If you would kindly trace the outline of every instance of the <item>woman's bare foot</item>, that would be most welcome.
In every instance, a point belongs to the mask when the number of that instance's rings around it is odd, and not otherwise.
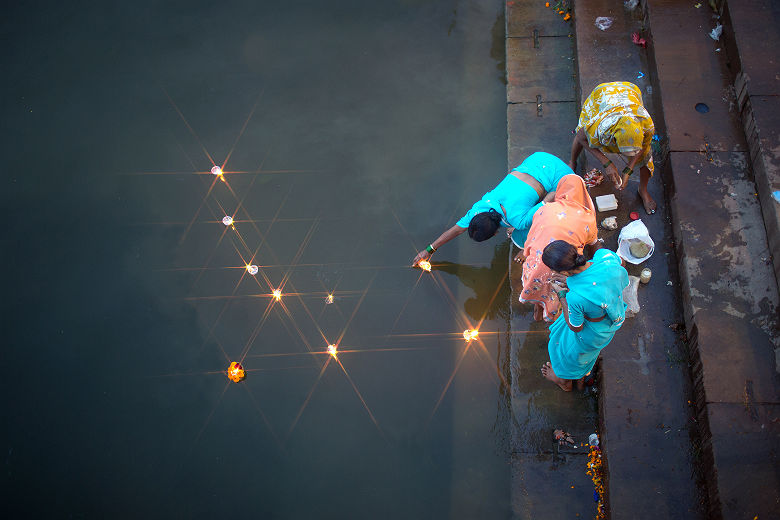
[[[546,364],[541,367],[541,372],[544,378],[549,380],[558,385],[562,389],[567,392],[570,392],[572,389],[572,384],[571,380],[565,380],[560,378],[556,376],[551,366],[551,362],[547,362]]]
[[[576,381],[576,386],[579,391],[581,391],[585,389],[585,376],[584,376]]]
[[[542,321],[543,319],[543,308],[542,306],[538,304],[534,304],[534,320],[537,321]]]
[[[657,205],[645,188],[644,191],[640,186],[638,193],[643,203],[645,209],[648,214],[654,214],[657,208]]]

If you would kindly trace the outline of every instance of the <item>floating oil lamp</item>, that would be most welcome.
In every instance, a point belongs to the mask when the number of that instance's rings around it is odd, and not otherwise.
[[[229,379],[236,383],[239,382],[245,378],[245,371],[243,367],[240,363],[236,362],[232,362],[229,367],[227,371]]]
[[[327,305],[335,303],[334,302],[334,296],[331,292],[331,294],[328,294],[325,300],[325,302]]]
[[[231,226],[234,222],[233,217],[229,215],[227,215],[223,217],[222,222],[225,226]]]
[[[216,176],[222,176],[223,174],[221,167],[214,165],[211,169],[211,173]]]
[[[257,265],[246,265],[246,269],[249,274],[254,276],[255,275],[258,273],[259,269]]]
[[[330,344],[327,348],[328,353],[334,358],[337,358],[338,351],[337,350],[337,346],[334,344]]]
[[[274,299],[274,300],[279,301],[281,300],[282,293],[280,289],[275,289],[272,291],[272,295]]]
[[[432,267],[430,262],[426,260],[421,260],[418,264],[421,269],[427,272],[431,272]]]
[[[476,329],[467,329],[463,331],[463,336],[466,341],[469,342],[477,338],[478,336],[479,331]]]

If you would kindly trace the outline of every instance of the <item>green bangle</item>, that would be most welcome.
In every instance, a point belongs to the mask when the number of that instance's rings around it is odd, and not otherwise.
[[[625,175],[629,175],[629,176],[633,173],[633,169],[631,167],[627,166],[622,170],[622,173]]]
[[[605,169],[610,165],[612,164],[612,161],[608,159],[608,161],[606,163],[602,164],[602,167]]]
[[[561,290],[556,293],[559,299],[563,299],[566,295],[568,292],[568,290]]]
[[[426,251],[430,254],[432,254],[437,250],[432,244],[428,244],[430,245],[426,247]]]

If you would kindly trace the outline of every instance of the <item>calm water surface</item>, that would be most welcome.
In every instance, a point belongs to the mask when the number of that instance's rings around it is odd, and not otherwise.
[[[259,518],[504,518],[510,514],[509,403],[501,377],[508,376],[507,247],[495,241],[479,245],[463,237],[437,253],[432,275],[408,268],[414,255],[506,174],[505,86],[502,82],[503,4],[498,1],[341,1],[335,2],[243,2],[23,3],[3,16],[3,135],[2,334],[2,507],[6,515],[61,517],[211,517],[227,513]],[[467,347],[460,333],[487,315],[481,329],[484,347]],[[242,359],[249,374],[241,384],[229,383],[224,372],[230,361]],[[225,164],[225,183],[208,173],[213,164]],[[329,343],[339,343],[338,363],[323,353]],[[262,267],[254,278],[242,268],[249,261]],[[269,292],[282,286],[282,302],[272,303]],[[235,216],[235,228],[220,223],[224,215]]]

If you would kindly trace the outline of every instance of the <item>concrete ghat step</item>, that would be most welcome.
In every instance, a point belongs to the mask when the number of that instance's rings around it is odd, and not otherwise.
[[[778,377],[775,353],[777,346],[777,290],[756,190],[751,174],[743,128],[722,47],[706,36],[715,23],[709,8],[695,9],[687,1],[655,0],[647,3],[648,23],[652,31],[653,52],[669,142],[668,176],[673,182],[673,215],[693,369],[698,420],[701,433],[701,457],[708,497],[708,518],[780,518],[780,478],[777,473],[780,436],[777,423]],[[711,110],[701,115],[690,109],[698,103],[706,103]]]
[[[530,308],[517,304],[517,293],[512,293],[511,348],[511,402],[513,414],[511,471],[512,479],[511,495],[513,518],[522,519],[591,517],[595,509],[592,484],[586,474],[587,450],[583,447],[557,451],[552,443],[552,429],[565,428],[581,443],[595,429],[595,400],[590,396],[574,393],[566,394],[540,376],[539,367],[548,360],[546,325],[533,322]],[[532,153],[541,150],[567,159],[571,145],[571,131],[576,125],[574,58],[570,24],[542,4],[533,4],[529,1],[511,1],[506,3],[507,23],[508,162],[511,169]],[[519,287],[520,265],[510,261],[510,275],[513,289]]]
[[[643,266],[628,266],[629,274],[638,275],[641,267],[650,267],[654,273],[651,282],[640,289],[639,298],[642,309],[637,317],[628,320],[610,345],[602,351],[599,409],[602,423],[602,438],[607,464],[607,492],[611,519],[702,518],[699,495],[693,475],[695,466],[690,437],[692,426],[691,385],[684,345],[673,327],[682,320],[671,226],[668,221],[669,207],[663,195],[663,156],[655,154],[656,174],[650,181],[649,190],[658,204],[656,215],[646,215],[636,194],[638,175],[633,176],[627,189],[619,193],[606,183],[591,191],[593,195],[616,193],[619,205],[615,213],[621,226],[627,224],[629,211],[639,211],[655,242],[655,253]],[[621,2],[605,0],[589,0],[575,3],[576,37],[581,101],[588,96],[597,84],[613,81],[630,81],[641,88],[645,105],[658,127],[663,122],[650,81],[652,77],[645,50],[632,43],[632,33],[643,31],[642,8],[628,11]],[[613,25],[603,32],[594,25],[595,18],[604,16],[613,18]],[[618,232],[600,232],[609,248],[615,249]],[[579,161],[586,169],[597,165],[585,152]],[[623,159],[611,157],[621,170]]]
[[[780,59],[776,50],[780,47],[780,31],[776,30],[780,19],[780,2],[769,0],[732,0],[732,2],[723,2],[723,47],[728,53],[735,76],[734,86],[749,150],[774,267],[775,277],[780,281],[780,203],[771,194],[780,189]]]

